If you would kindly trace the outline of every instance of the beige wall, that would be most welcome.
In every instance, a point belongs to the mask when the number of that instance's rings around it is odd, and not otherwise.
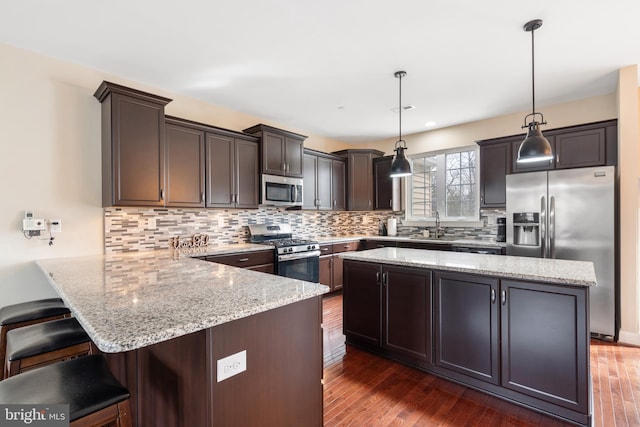
[[[93,93],[102,80],[108,80],[174,99],[165,109],[169,114],[239,131],[260,122],[277,126],[262,119],[221,108],[97,71],[0,44],[0,150],[0,195],[2,202],[0,213],[0,307],[33,298],[53,296],[53,291],[32,262],[37,259],[98,254],[103,252],[103,211],[101,207],[100,106]],[[63,232],[56,236],[53,247],[46,240],[26,239],[20,231],[24,212],[31,209],[37,217],[61,219]],[[305,146],[325,151],[349,148],[347,144],[310,134]],[[289,130],[308,135],[302,128]]]

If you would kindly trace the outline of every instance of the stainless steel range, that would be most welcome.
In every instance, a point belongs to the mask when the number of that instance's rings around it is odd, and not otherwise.
[[[292,238],[292,230],[290,224],[257,224],[249,226],[251,236],[250,241],[253,243],[266,244],[274,246],[274,261],[276,274],[287,277],[313,282],[319,282],[319,260],[320,252],[318,242],[310,240]]]

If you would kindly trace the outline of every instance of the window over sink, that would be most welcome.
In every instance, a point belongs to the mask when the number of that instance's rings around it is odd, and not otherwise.
[[[479,151],[478,146],[468,146],[442,151],[422,153],[409,156],[412,166],[413,174],[406,179],[406,215],[405,224],[410,225],[431,225],[438,215],[441,222],[463,223],[459,225],[471,225],[479,221],[479,169],[478,165]]]

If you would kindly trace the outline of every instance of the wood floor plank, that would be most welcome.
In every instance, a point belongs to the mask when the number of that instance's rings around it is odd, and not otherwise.
[[[324,426],[421,426],[479,426],[565,427],[571,424],[505,401],[404,365],[346,345],[342,333],[342,294],[325,296],[323,325],[325,362],[324,379]],[[594,427],[640,427],[640,348],[620,345],[604,341],[592,340],[590,360],[593,383],[594,411]]]

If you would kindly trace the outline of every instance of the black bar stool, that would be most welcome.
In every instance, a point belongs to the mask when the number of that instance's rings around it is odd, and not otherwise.
[[[6,348],[6,336],[9,330],[42,322],[66,317],[70,317],[70,311],[64,304],[60,298],[51,298],[31,301],[7,306],[0,308],[0,360],[4,366],[5,362]]]
[[[116,380],[103,357],[99,355],[91,355],[44,366],[0,381],[0,404],[69,404],[70,426],[79,427],[115,425],[119,427],[130,427],[132,423],[129,399],[129,391]]]
[[[58,320],[50,321],[23,327],[9,331],[6,338],[7,343],[6,358],[3,378],[7,378],[32,369],[51,363],[91,354],[96,354],[98,351],[76,318],[64,318]]]

